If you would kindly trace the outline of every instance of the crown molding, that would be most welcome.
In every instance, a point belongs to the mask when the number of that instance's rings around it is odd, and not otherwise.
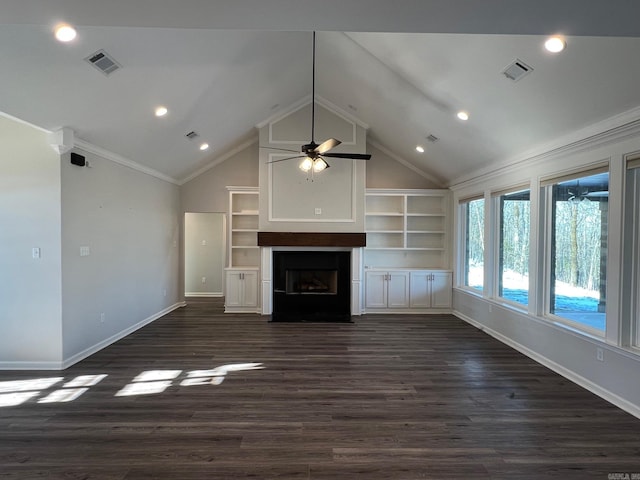
[[[200,168],[177,182],[181,186],[201,175],[212,168],[220,164],[244,150],[254,144],[258,142],[258,138],[259,137],[255,136],[250,139],[242,143],[233,149],[218,157],[211,162]]]
[[[525,167],[533,167],[548,160],[617,142],[632,137],[640,135],[640,106],[627,111],[568,134],[512,157],[458,178],[449,183],[448,187],[457,190],[469,187],[484,182],[490,177],[494,177],[498,174],[513,173]]]
[[[86,141],[76,138],[74,142],[74,146],[86,152],[94,154],[113,162],[159,179],[174,184],[179,185],[178,180],[172,177],[166,175],[158,171],[140,164],[134,161],[105,149],[92,144]]]
[[[367,142],[377,149],[381,151],[399,163],[426,179],[436,184],[441,186],[443,185],[443,181],[437,177],[422,170],[406,160],[391,151],[379,143],[373,140],[368,140]]]
[[[4,112],[0,111],[0,117],[3,117],[18,123],[28,126],[37,130],[44,133],[50,134],[53,132],[50,130],[46,129],[34,124],[29,122],[13,116]]]

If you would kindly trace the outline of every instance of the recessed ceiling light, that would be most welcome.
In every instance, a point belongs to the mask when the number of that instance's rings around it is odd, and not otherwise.
[[[67,24],[61,24],[55,27],[54,33],[57,40],[61,42],[69,42],[75,39],[77,34],[76,30],[71,26]]]
[[[416,147],[416,151],[420,153],[424,153],[425,150],[423,146],[419,145],[417,146]]]
[[[199,148],[199,149],[203,151],[208,149],[209,148],[209,144],[205,143],[202,143]]]
[[[461,120],[465,121],[469,119],[469,115],[468,112],[464,111],[461,111],[457,113],[457,117]]]
[[[162,106],[158,106],[155,110],[155,114],[157,117],[161,117],[167,114],[168,113],[168,109],[166,107]]]
[[[562,51],[566,48],[566,42],[564,38],[558,35],[550,37],[546,40],[544,45],[546,50],[552,53],[558,53]]]

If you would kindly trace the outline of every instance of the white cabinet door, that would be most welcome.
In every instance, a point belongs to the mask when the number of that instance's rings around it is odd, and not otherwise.
[[[403,271],[394,271],[388,273],[387,298],[387,308],[405,308],[409,307],[409,279],[410,277],[409,272]]]
[[[365,275],[365,307],[372,308],[386,308],[387,304],[387,272],[367,271]]]
[[[237,270],[228,270],[226,276],[226,282],[225,305],[227,308],[250,307],[257,307],[258,303],[258,273],[254,270],[243,271]]]
[[[431,272],[419,271],[417,272],[411,272],[410,283],[410,308],[431,308]]]
[[[243,272],[242,285],[242,305],[244,306],[257,307],[258,301],[258,275],[256,271],[249,271]]]
[[[452,274],[449,272],[432,272],[431,291],[431,308],[451,308],[452,302]]]
[[[242,305],[242,285],[241,272],[237,271],[227,271],[226,278],[225,307],[238,307]]]

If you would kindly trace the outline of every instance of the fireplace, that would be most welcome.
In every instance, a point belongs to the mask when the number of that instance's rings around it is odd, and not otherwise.
[[[275,250],[273,254],[273,306],[271,321],[336,321],[341,322],[350,321],[351,251],[281,251]]]

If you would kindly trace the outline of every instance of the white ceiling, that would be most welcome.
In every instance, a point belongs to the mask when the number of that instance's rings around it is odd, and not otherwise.
[[[318,29],[316,94],[370,125],[369,138],[445,184],[459,181],[495,162],[502,163],[589,125],[640,106],[640,60],[640,3],[627,1],[485,0],[479,10],[477,0],[219,0],[4,0],[0,5],[0,111],[46,129],[73,128],[80,139],[180,181],[254,136],[256,124],[311,94],[311,29]],[[107,78],[82,59],[103,48],[123,66]],[[532,73],[515,84],[501,75],[501,70],[517,58],[534,68]],[[541,47],[545,34],[557,32],[567,35],[568,50],[558,55],[547,54]],[[79,37],[68,45],[53,41],[52,26],[62,20],[75,24]],[[167,105],[170,114],[160,120],[152,115],[155,105]],[[465,124],[454,117],[457,109],[469,110],[471,117]],[[199,133],[199,141],[188,141],[183,135],[193,130]],[[208,153],[197,150],[201,139],[212,145]],[[428,150],[422,155],[414,150],[419,143]],[[434,144],[425,139],[430,133],[440,139]]]

